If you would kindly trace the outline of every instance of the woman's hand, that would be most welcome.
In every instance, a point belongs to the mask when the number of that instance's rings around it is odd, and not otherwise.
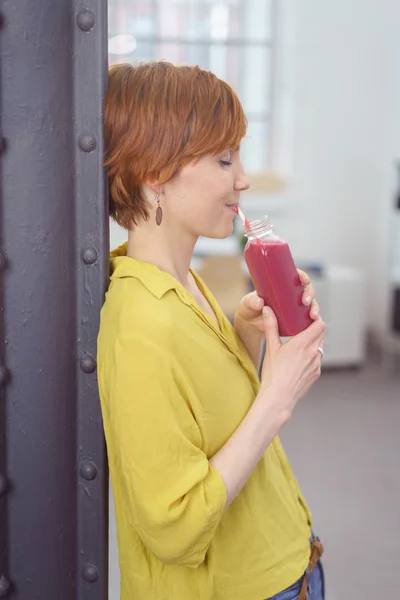
[[[270,398],[271,388],[274,392],[273,397],[279,411],[289,419],[297,402],[303,396],[320,376],[322,353],[317,349],[325,347],[323,337],[325,330],[325,324],[320,317],[305,330],[293,337],[286,344],[280,341],[278,323],[275,315],[269,307],[263,307],[263,321],[267,345],[266,355],[262,366],[261,385],[260,394],[267,390]]]
[[[308,275],[304,271],[297,269],[298,274],[302,285],[304,289],[302,299],[303,304],[306,306],[310,306],[310,316],[313,320],[317,319],[320,313],[320,308],[315,298],[315,292]]]
[[[255,291],[244,296],[239,305],[235,318],[235,328],[240,336],[240,328],[244,328],[252,330],[256,332],[264,333],[264,321],[262,315],[262,309],[264,305],[263,299],[259,297]],[[318,318],[320,310],[317,302],[315,299],[315,292],[308,276],[304,271],[297,269],[300,280],[304,290],[303,291],[302,301],[305,306],[310,306],[310,317],[314,320]]]

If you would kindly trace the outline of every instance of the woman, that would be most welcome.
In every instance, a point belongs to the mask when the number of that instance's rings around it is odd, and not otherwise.
[[[123,600],[291,600],[306,596],[311,587],[311,599],[322,599],[322,585],[319,567],[303,576],[310,564],[311,517],[277,436],[289,419],[297,403],[319,376],[324,327],[308,278],[303,272],[304,298],[315,320],[309,328],[282,346],[275,316],[253,292],[241,301],[232,327],[206,286],[189,267],[197,237],[224,238],[230,234],[240,193],[250,187],[240,160],[240,142],[246,131],[246,120],[237,96],[227,84],[197,67],[177,67],[163,62],[138,65],[118,65],[111,67],[105,109],[106,164],[110,188],[111,217],[128,230],[128,242],[111,255],[111,282],[102,312],[98,348],[99,385],[115,503]],[[263,365],[261,385],[257,373],[264,339],[268,349]]]

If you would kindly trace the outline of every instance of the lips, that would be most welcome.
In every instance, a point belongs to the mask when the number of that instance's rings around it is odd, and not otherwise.
[[[233,203],[231,204],[227,204],[226,207],[227,207],[234,211],[238,208],[238,203]]]

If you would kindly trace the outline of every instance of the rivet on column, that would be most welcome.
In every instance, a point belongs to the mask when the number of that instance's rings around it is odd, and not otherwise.
[[[83,461],[80,468],[80,473],[83,478],[90,481],[95,479],[97,475],[97,466],[91,461]]]
[[[84,263],[88,265],[90,265],[94,264],[97,260],[98,256],[96,248],[90,247],[89,248],[85,248],[82,252],[82,258]]]
[[[77,14],[77,24],[79,28],[83,31],[87,32],[93,29],[95,22],[95,16],[93,12],[87,9],[84,9]]]
[[[99,572],[96,566],[90,563],[88,563],[83,567],[82,571],[82,575],[85,581],[92,583],[96,582],[98,580],[99,576]]]
[[[81,150],[88,153],[92,152],[96,149],[97,145],[97,139],[95,135],[93,134],[84,134],[79,137],[79,146]]]
[[[90,355],[87,355],[81,359],[80,362],[80,367],[85,373],[89,374],[95,371],[97,364],[95,358]]]

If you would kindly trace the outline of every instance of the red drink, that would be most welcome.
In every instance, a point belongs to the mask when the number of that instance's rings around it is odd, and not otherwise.
[[[304,290],[297,272],[290,249],[287,243],[274,233],[268,218],[258,221],[252,221],[246,229],[246,233],[249,240],[246,246],[244,256],[252,279],[258,294],[274,312],[278,320],[280,336],[285,337],[295,335],[307,328],[312,322],[310,315],[310,307],[303,306],[302,299]]]

